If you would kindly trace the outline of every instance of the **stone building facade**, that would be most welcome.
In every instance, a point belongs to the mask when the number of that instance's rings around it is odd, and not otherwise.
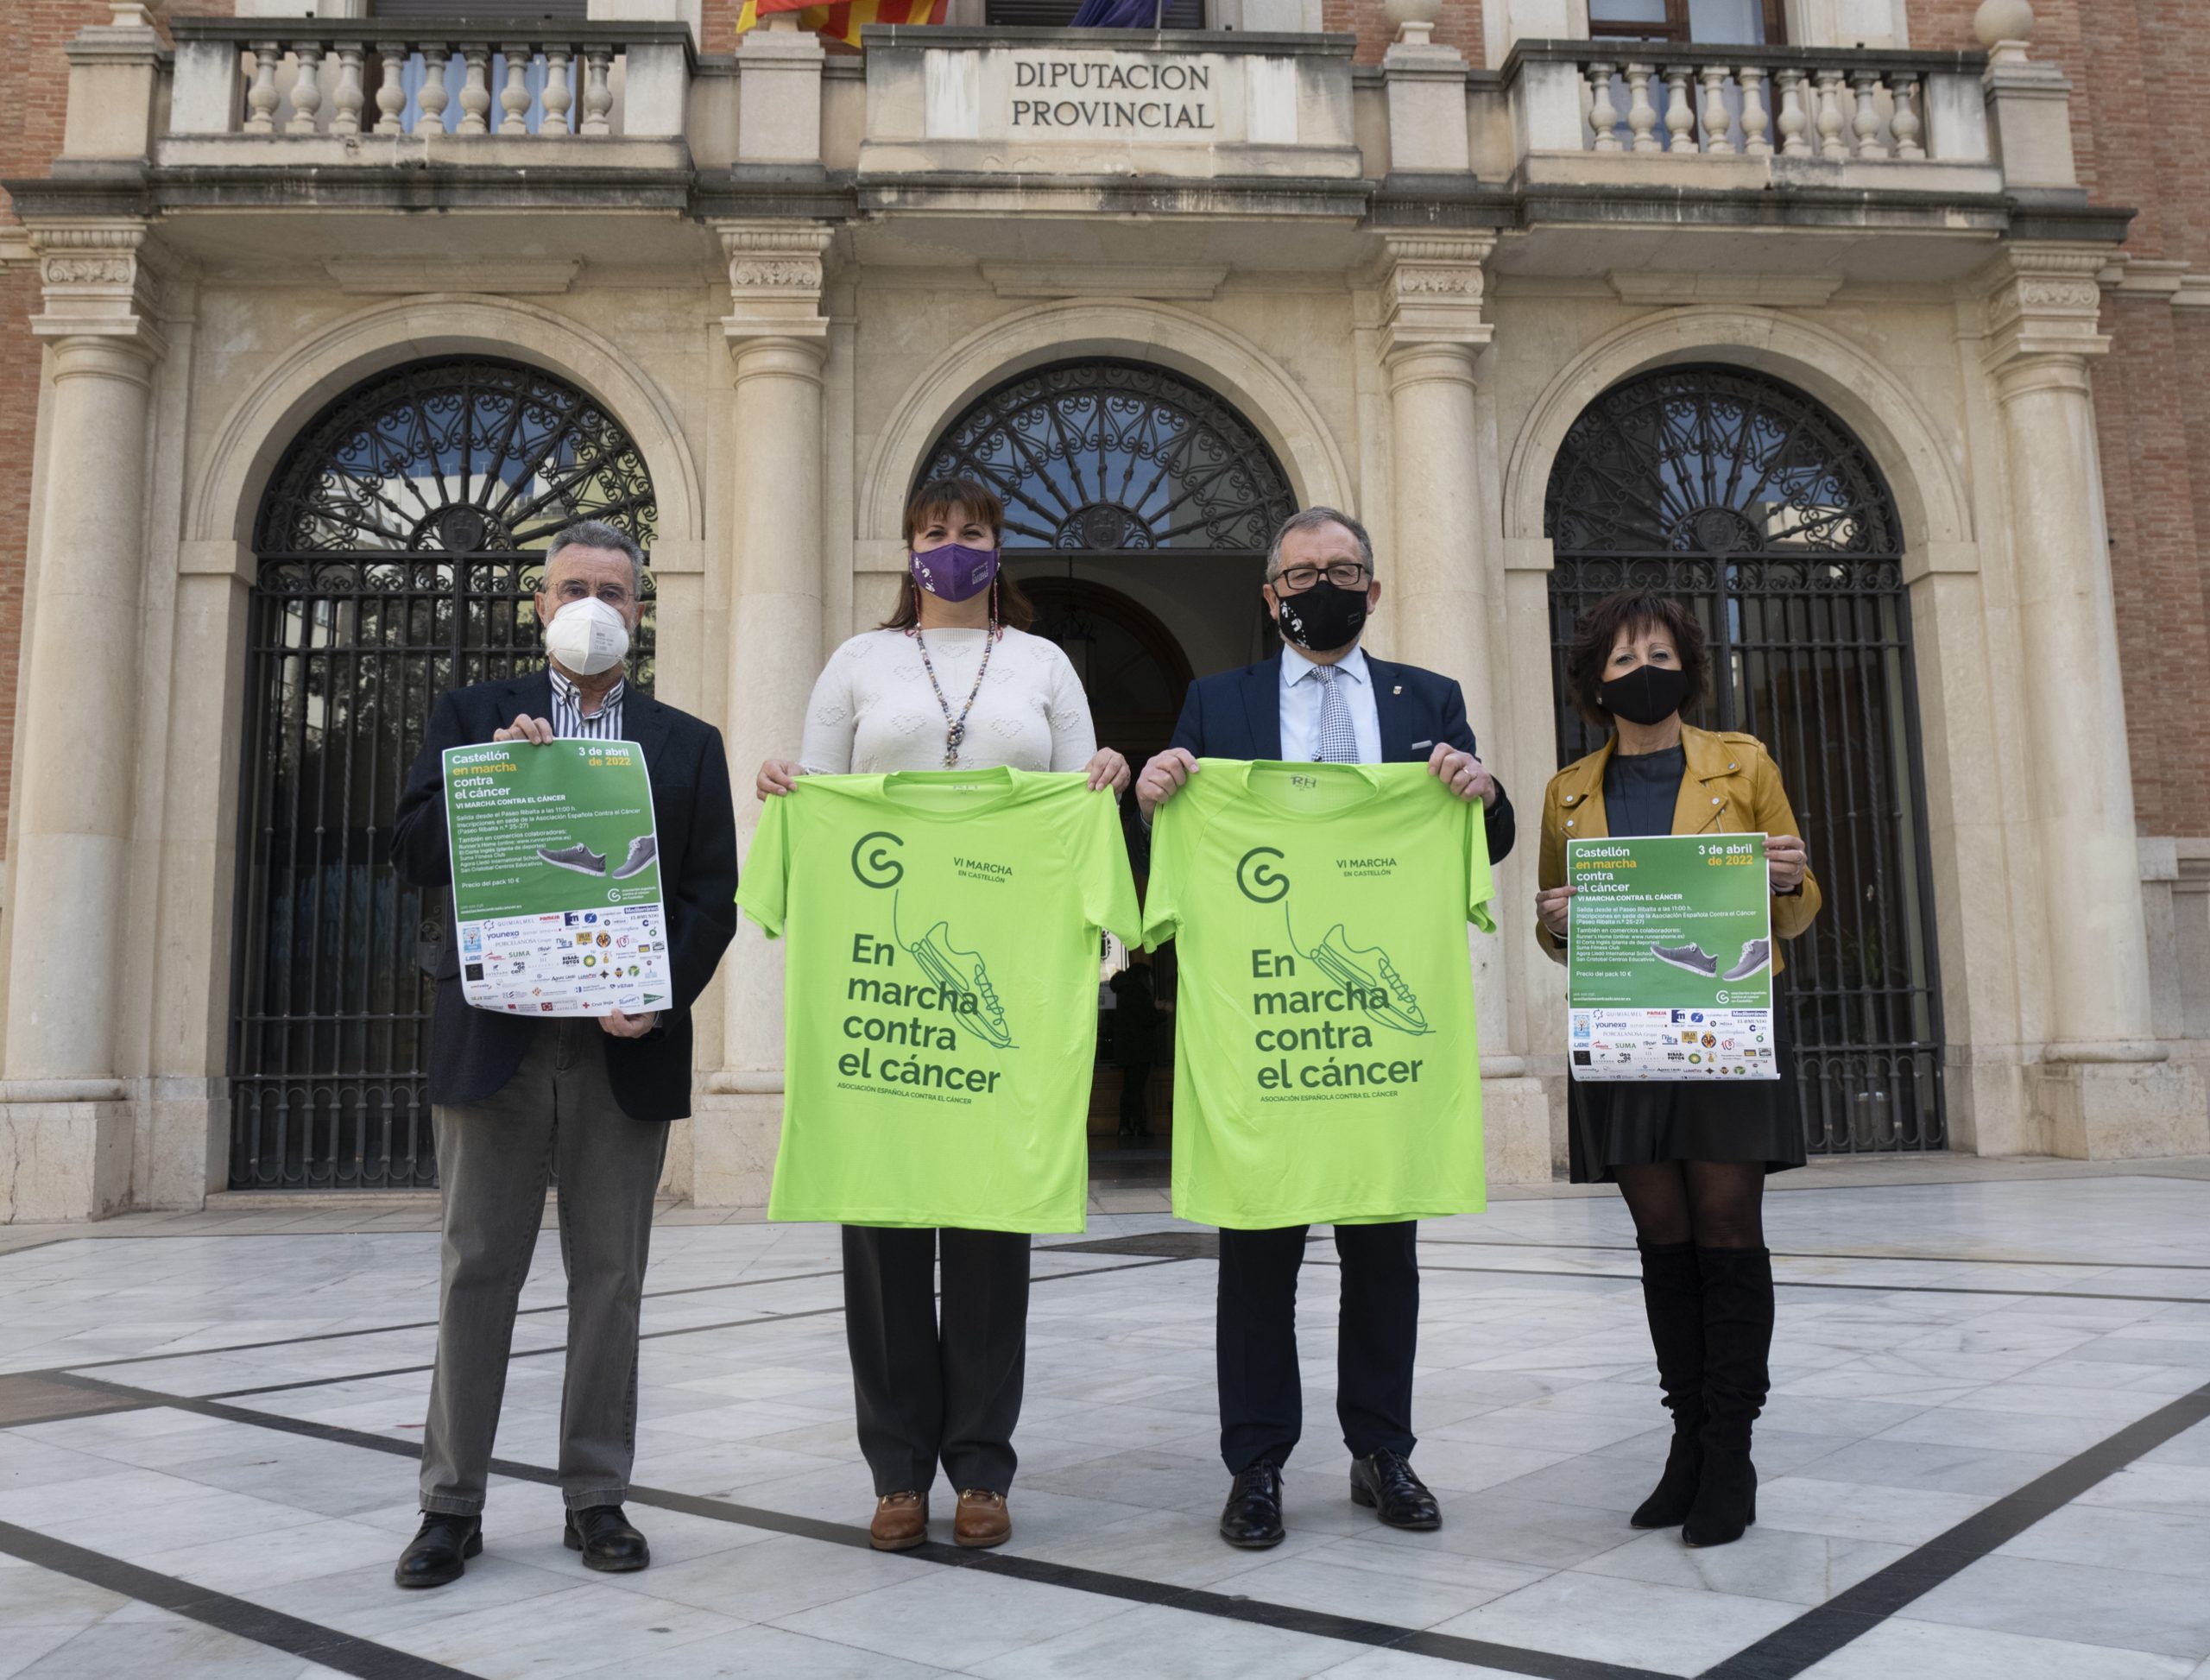
[[[857,55],[678,0],[593,0],[590,17],[477,27],[326,0],[315,17],[46,4],[12,13],[38,99],[13,118],[0,416],[18,466],[0,487],[9,739],[0,1088],[0,1218],[196,1206],[212,1191],[426,1183],[413,900],[380,856],[393,793],[435,689],[528,659],[527,557],[563,518],[605,513],[649,540],[656,692],[723,728],[738,774],[792,748],[822,659],[893,598],[904,498],[931,469],[982,471],[1015,495],[1014,564],[1060,635],[1087,648],[1102,734],[1135,755],[1161,744],[1183,679],[1261,652],[1254,534],[1291,503],[1346,507],[1373,528],[1386,593],[1373,646],[1458,678],[1487,758],[1528,812],[1576,732],[1557,692],[1556,645],[1578,602],[1632,578],[1693,596],[1721,643],[1719,722],[1775,741],[1834,905],[1801,982],[1815,1146],[2117,1155],[2210,1151],[2210,791],[2203,782],[2210,278],[2204,141],[2152,95],[2183,64],[2176,5],[2128,4],[2122,30],[2007,0],[1811,0],[1678,11],[1672,41],[1623,38],[1607,0],[1209,0],[1204,32],[1007,31],[964,0],[944,27],[876,31]],[[670,1188],[710,1205],[761,1201],[780,1113],[780,958],[748,927],[700,1012],[696,1112],[670,1153]],[[1563,1157],[1562,977],[1529,937],[1532,841],[1500,869],[1503,934],[1474,943],[1492,1173],[1544,1179]]]

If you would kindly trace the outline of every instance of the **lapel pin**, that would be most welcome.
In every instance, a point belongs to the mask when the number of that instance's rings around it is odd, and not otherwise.
[[[1395,696],[1400,696],[1403,691],[1401,685],[1392,685],[1392,693]]]

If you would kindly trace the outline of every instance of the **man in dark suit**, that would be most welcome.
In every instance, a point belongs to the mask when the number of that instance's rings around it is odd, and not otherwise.
[[[546,671],[449,692],[437,703],[395,815],[391,852],[400,875],[439,900],[447,936],[437,957],[428,1077],[443,1201],[443,1260],[438,1348],[421,1459],[421,1528],[395,1567],[401,1587],[437,1587],[458,1577],[482,1546],[481,1521],[519,1294],[537,1241],[549,1176],[556,1174],[569,1313],[559,1471],[567,1511],[564,1542],[595,1570],[634,1570],[649,1563],[647,1543],[622,1514],[634,1448],[641,1295],[668,1123],[690,1114],[693,1005],[736,932],[736,832],[723,739],[710,725],[625,686],[625,658],[641,610],[642,553],[626,532],[584,521],[553,538],[536,608],[550,654]],[[648,1014],[540,1020],[472,1008],[464,1001],[451,919],[451,868],[443,794],[443,749],[494,742],[549,742],[557,738],[629,739],[641,748],[653,792],[672,989],[667,1008]]]
[[[1359,762],[1423,761],[1461,798],[1482,799],[1491,859],[1501,861],[1514,842],[1514,816],[1506,793],[1480,761],[1458,683],[1436,673],[1368,657],[1357,641],[1381,596],[1369,537],[1358,521],[1334,509],[1314,507],[1288,519],[1272,543],[1262,595],[1285,641],[1277,657],[1191,684],[1170,748],[1149,761],[1137,784],[1143,822],[1184,784],[1202,757]],[[1216,1339],[1223,1458],[1234,1479],[1220,1529],[1230,1544],[1263,1549],[1283,1539],[1282,1468],[1301,1434],[1301,1396],[1294,1322],[1296,1285],[1309,1228],[1222,1231]],[[1439,1526],[1439,1504],[1411,1468],[1411,1404],[1419,1301],[1415,1221],[1335,1228],[1342,1274],[1338,1342],[1338,1415],[1353,1461],[1350,1494],[1388,1525],[1414,1530]]]

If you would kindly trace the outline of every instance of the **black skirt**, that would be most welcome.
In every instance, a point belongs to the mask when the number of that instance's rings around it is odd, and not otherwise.
[[[1613,1183],[1617,1167],[1689,1160],[1764,1162],[1768,1173],[1804,1165],[1806,1155],[1804,1128],[1785,1001],[1777,996],[1774,1014],[1777,1080],[1729,1082],[1569,1082],[1569,1178],[1574,1183]]]

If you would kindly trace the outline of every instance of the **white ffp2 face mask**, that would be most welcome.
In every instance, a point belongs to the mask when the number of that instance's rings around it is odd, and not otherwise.
[[[544,632],[546,649],[567,670],[579,675],[597,675],[613,667],[625,658],[629,647],[629,631],[620,613],[594,597],[574,601],[559,609]]]

